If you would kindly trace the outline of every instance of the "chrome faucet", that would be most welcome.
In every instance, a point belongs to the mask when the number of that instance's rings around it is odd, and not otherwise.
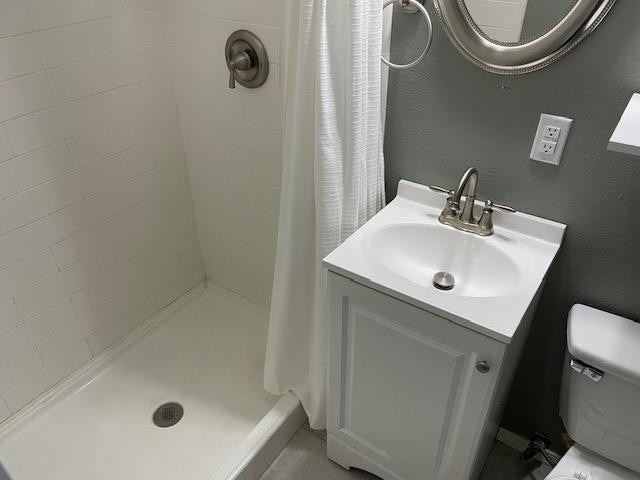
[[[475,219],[474,210],[478,178],[478,172],[476,168],[470,167],[463,174],[460,179],[458,186],[455,190],[450,190],[437,186],[429,186],[431,190],[447,194],[447,199],[445,207],[439,217],[439,221],[444,225],[448,225],[460,230],[484,236],[492,235],[494,230],[492,216],[494,208],[508,212],[515,212],[516,210],[509,206],[496,204],[490,200],[486,201],[481,215],[479,219]],[[467,192],[462,210],[460,214],[462,196],[466,188]]]

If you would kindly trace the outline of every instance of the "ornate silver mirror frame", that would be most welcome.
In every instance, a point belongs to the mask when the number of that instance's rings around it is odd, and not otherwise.
[[[519,43],[501,43],[491,39],[475,24],[463,0],[433,0],[440,22],[451,41],[461,54],[478,66],[490,72],[506,75],[514,75],[528,73],[545,67],[567,54],[597,28],[617,0],[578,0],[558,23],[545,33],[530,41]]]

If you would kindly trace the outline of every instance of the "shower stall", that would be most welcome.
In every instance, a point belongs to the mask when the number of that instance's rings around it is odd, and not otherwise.
[[[0,2],[0,474],[16,480],[57,479],[256,479],[306,418],[295,395],[271,396],[262,386],[268,308],[271,294],[280,196],[282,137],[281,53],[282,1],[222,0],[7,0]],[[224,55],[226,39],[236,30],[249,30],[262,40],[269,57],[269,77],[258,89],[228,88],[229,74]]]

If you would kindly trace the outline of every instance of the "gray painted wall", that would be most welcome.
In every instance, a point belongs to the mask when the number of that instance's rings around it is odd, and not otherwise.
[[[504,427],[526,436],[537,430],[558,439],[561,425],[557,415],[560,375],[565,347],[566,316],[572,304],[579,302],[640,320],[640,158],[606,151],[607,141],[632,93],[640,90],[640,0],[619,0],[605,23],[572,54],[545,70],[520,77],[502,77],[484,72],[462,58],[447,41],[439,25],[435,26],[434,48],[426,60],[413,70],[390,73],[385,142],[387,199],[393,199],[399,179],[453,187],[467,166],[479,167],[479,196],[511,205],[516,209],[569,224],[564,244],[551,271],[517,375],[503,420]],[[563,161],[559,167],[533,162],[528,157],[540,112],[565,115],[575,119]],[[408,59],[423,47],[422,24],[419,16],[396,12],[393,25],[392,58],[397,62]]]

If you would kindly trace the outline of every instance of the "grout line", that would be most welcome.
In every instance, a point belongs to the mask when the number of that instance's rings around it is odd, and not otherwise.
[[[165,41],[166,45],[175,47],[179,47],[188,48],[196,50],[210,54],[219,54],[224,55],[224,49],[212,48],[211,49],[203,47],[192,45],[190,44],[178,43],[170,41]],[[279,58],[277,62],[270,58],[268,63],[271,65],[276,65],[279,67],[281,66],[281,62]],[[224,61],[224,58],[221,58],[221,61]]]
[[[67,142],[75,138],[83,135],[92,132],[117,124],[130,119],[136,116],[146,114],[152,111],[169,105],[173,103],[177,105],[174,100],[170,100],[170,101],[162,103],[145,110],[131,114],[114,121],[80,132],[76,133],[69,137],[62,138],[55,141],[24,152],[22,153],[16,154],[12,144],[11,146],[14,151],[14,156],[1,163],[3,163],[24,156],[55,145],[62,142]],[[69,158],[75,170],[82,167],[76,167],[71,156],[67,146],[67,150],[69,153]]]
[[[163,9],[168,13],[183,15],[200,16],[208,18],[214,18],[222,21],[236,23],[244,25],[275,29],[282,30],[283,26],[281,25],[276,25],[261,23],[252,22],[244,20],[239,18],[227,17],[210,14],[202,12],[186,10],[181,10],[171,6],[167,6]]]
[[[27,3],[27,9],[32,30],[15,34],[11,34],[0,37],[0,41],[6,38],[13,38],[17,37],[37,34],[39,33],[81,25],[89,23],[97,22],[128,16],[154,11],[160,11],[164,10],[160,7],[147,8],[138,10],[132,10],[118,14],[102,16],[85,20],[46,27],[36,28],[32,18],[33,16]]]
[[[31,112],[14,117],[3,122],[3,125],[22,119],[26,117],[44,112],[69,104],[82,101],[90,98],[99,96],[125,88],[137,85],[160,78],[161,77],[170,75],[170,72],[164,72],[162,73],[153,75],[147,78],[101,91],[77,98],[68,100]],[[75,136],[84,133],[84,131],[74,135]],[[59,140],[53,143],[57,143],[61,140]],[[10,142],[11,138],[9,138]]]

